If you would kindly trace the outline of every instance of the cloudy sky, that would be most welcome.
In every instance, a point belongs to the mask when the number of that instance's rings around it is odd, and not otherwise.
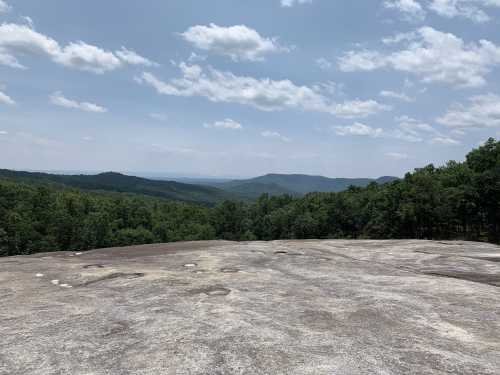
[[[384,175],[399,175],[427,163],[441,164],[450,159],[462,160],[468,151],[490,137],[500,137],[500,0],[251,0],[160,0],[136,1],[0,0],[0,168],[39,170],[123,171],[150,172],[191,176],[252,176],[270,172],[319,174],[335,177],[374,177]]]

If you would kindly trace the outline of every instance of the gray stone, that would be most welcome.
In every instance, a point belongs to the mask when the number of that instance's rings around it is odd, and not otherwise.
[[[500,248],[493,245],[463,242],[402,241],[292,241],[236,243],[222,241],[152,245],[89,251],[75,257],[71,251],[0,259],[0,374],[287,374],[305,375],[310,374],[500,374]],[[50,280],[60,280],[55,286]]]

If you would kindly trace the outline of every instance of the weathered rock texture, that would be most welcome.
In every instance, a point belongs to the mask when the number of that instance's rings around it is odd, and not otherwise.
[[[500,374],[500,248],[492,245],[461,242],[393,241],[285,241],[266,243],[202,242],[118,248],[78,253],[55,253],[0,259],[0,374],[221,374]]]

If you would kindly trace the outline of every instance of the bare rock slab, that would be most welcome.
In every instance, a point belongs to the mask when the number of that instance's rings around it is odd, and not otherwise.
[[[500,248],[493,245],[463,242],[402,241],[290,241],[237,243],[220,241],[153,245],[97,250],[79,254],[66,252],[0,259],[0,374],[191,374],[315,374],[500,374]]]

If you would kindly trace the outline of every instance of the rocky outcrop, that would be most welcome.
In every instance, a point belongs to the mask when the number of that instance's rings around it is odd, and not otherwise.
[[[398,241],[282,241],[265,243],[201,242],[143,246],[97,250],[84,253],[52,253],[0,259],[0,374],[352,374],[500,374],[500,248],[492,245],[462,242]]]

